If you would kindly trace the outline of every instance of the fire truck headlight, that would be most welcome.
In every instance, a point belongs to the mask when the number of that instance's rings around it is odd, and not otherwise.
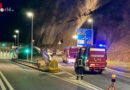
[[[88,58],[87,61],[88,62],[89,62]]]

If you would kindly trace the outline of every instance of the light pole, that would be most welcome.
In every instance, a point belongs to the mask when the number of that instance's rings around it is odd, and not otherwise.
[[[13,35],[14,40],[15,38],[14,45],[15,46],[16,45],[16,41],[17,35]]]
[[[92,46],[93,44],[93,30],[94,28],[93,27],[94,23],[92,18],[89,18],[88,20],[88,24],[89,22],[92,26],[91,25],[92,33]]]
[[[15,30],[15,33],[18,35],[17,40],[17,44],[19,47],[19,30]]]
[[[90,18],[88,20],[88,24],[89,22],[92,26],[91,27],[93,30],[93,20],[94,19]]]
[[[27,48],[26,52],[27,56],[27,62],[28,60],[28,56],[29,50]]]
[[[28,17],[32,19],[31,28],[31,62],[33,58],[33,19],[34,15],[33,12],[28,12],[26,13]]]

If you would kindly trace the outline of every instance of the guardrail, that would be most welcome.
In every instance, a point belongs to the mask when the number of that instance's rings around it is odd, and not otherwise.
[[[38,68],[40,67],[39,63],[36,61],[30,61],[19,59],[17,60],[12,60],[18,63],[27,64],[25,65],[31,64],[29,66],[33,67]]]

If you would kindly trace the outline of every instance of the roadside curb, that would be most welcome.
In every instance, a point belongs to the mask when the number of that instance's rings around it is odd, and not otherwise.
[[[22,63],[22,61],[12,60],[13,62],[26,66],[40,71],[45,72],[53,73],[55,72],[50,72],[49,69],[45,68],[46,69],[42,69],[28,65]],[[59,73],[60,72],[63,70],[59,69]]]
[[[130,71],[126,71],[115,67],[112,67],[108,66],[109,69],[115,70],[121,72],[128,74],[130,74]]]
[[[49,70],[47,69],[42,69],[31,66],[27,65],[22,63],[22,61],[12,60],[13,62],[26,66],[40,71],[45,72],[49,72]]]
[[[129,78],[130,78],[130,73],[127,73],[119,71],[109,68],[107,68],[108,73],[109,72],[112,72],[121,76],[123,76]]]

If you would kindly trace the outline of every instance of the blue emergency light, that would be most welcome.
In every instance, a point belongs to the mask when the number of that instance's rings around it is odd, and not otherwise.
[[[101,44],[99,44],[99,47],[105,47],[105,45]]]

